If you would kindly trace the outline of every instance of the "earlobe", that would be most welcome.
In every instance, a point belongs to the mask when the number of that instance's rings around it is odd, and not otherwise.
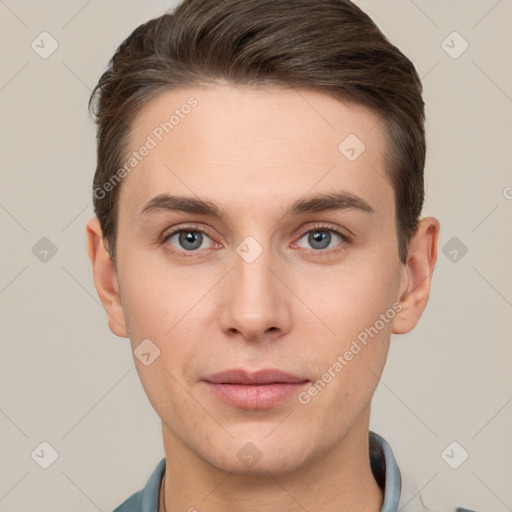
[[[104,245],[103,233],[98,219],[95,216],[88,221],[86,229],[88,252],[92,267],[93,277],[98,295],[108,315],[108,324],[111,331],[117,336],[127,338],[128,336],[124,314],[120,296],[117,274],[109,254]]]
[[[400,299],[402,308],[393,320],[393,334],[404,334],[411,331],[417,324],[428,302],[432,278],[437,256],[437,247],[440,228],[439,221],[433,217],[427,217],[420,221],[416,234],[410,243],[408,257],[403,269],[404,275],[405,291],[402,287]]]

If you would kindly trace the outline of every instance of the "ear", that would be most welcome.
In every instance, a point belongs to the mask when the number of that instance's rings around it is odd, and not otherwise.
[[[108,324],[111,332],[120,337],[127,338],[128,336],[119,290],[119,286],[116,271],[109,254],[104,245],[103,233],[98,219],[95,216],[88,221],[86,229],[88,252],[91,263],[96,290],[108,316]]]
[[[393,334],[404,334],[411,331],[417,324],[428,302],[433,272],[437,258],[437,250],[440,227],[439,221],[433,217],[426,217],[420,221],[417,232],[409,244],[409,250],[407,260],[403,267],[403,274],[400,299],[402,308],[395,317],[393,323]]]

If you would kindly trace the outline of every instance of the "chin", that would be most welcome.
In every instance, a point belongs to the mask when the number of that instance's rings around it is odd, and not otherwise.
[[[287,445],[281,441],[275,444],[263,438],[259,441],[236,441],[220,453],[209,452],[203,459],[212,466],[222,471],[240,475],[252,476],[285,475],[301,469],[315,458],[315,452],[314,447],[305,447],[302,441]]]

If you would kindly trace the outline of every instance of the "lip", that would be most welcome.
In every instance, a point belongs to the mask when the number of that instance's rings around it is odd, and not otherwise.
[[[229,405],[246,409],[264,409],[273,407],[300,392],[302,388],[308,385],[310,381],[305,378],[294,375],[275,369],[266,369],[253,372],[240,369],[232,369],[211,375],[203,379],[204,385],[218,398]]]
[[[280,383],[295,383],[304,382],[308,380],[302,377],[296,376],[277,369],[264,369],[252,372],[241,369],[232,369],[210,375],[204,379],[205,381],[216,384],[233,384],[254,385],[258,385]]]

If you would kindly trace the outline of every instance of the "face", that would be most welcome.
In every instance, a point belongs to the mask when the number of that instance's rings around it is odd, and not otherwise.
[[[335,448],[352,431],[367,420],[371,398],[383,369],[405,276],[398,256],[394,194],[384,168],[385,139],[377,117],[362,107],[340,102],[318,92],[277,89],[233,88],[225,84],[213,84],[205,89],[193,88],[163,93],[142,108],[133,125],[129,154],[136,150],[140,159],[123,180],[119,198],[117,279],[125,325],[135,354],[142,341],[147,365],[134,358],[144,390],[162,421],[166,442],[182,447],[217,468],[231,472],[268,471],[278,474],[296,469]],[[172,125],[163,125],[177,109]]]

